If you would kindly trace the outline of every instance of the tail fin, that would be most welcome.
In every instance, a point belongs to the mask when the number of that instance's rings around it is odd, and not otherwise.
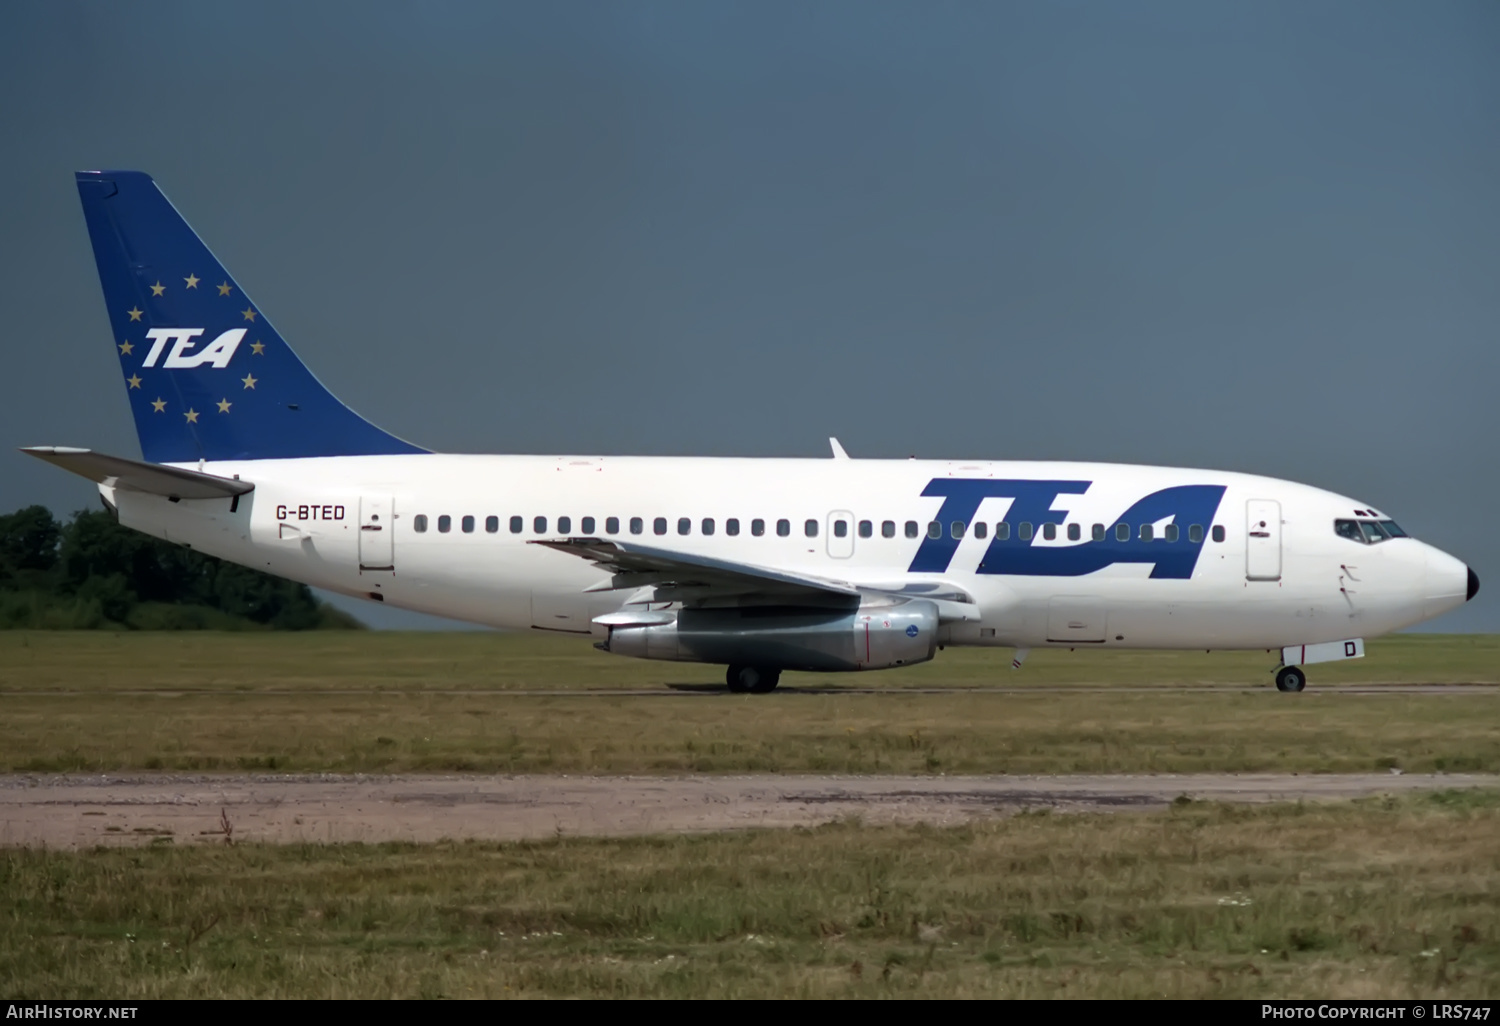
[[[76,178],[143,455],[154,463],[323,456],[419,453],[425,451],[380,430],[343,405],[318,382],[146,174],[135,171],[78,172]]]

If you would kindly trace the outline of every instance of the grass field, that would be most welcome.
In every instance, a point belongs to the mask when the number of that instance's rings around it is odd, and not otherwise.
[[[1316,667],[1308,693],[1276,694],[1265,654],[1036,652],[1021,671],[1010,671],[1008,651],[949,650],[931,664],[882,674],[827,676],[787,674],[783,686],[821,690],[745,697],[702,693],[718,687],[718,668],[642,662],[608,656],[575,639],[493,634],[143,634],[0,632],[0,771],[203,770],[657,773],[750,771],[1012,773],[1248,771],[1500,771],[1500,695],[1340,694],[1340,685],[1500,682],[1500,638],[1489,636],[1401,636],[1371,644],[1367,659]],[[1081,684],[1120,685],[1119,692],[1065,690]],[[1171,687],[1224,684],[1219,690],[1180,692]],[[955,693],[923,694],[925,687],[955,688]],[[998,683],[1022,692],[985,692]]]
[[[848,822],[819,829],[619,840],[562,839],[530,844],[150,848],[69,854],[19,850],[0,854],[0,995],[8,998],[657,996],[1204,997],[1493,998],[1500,985],[1500,792],[1470,792],[1330,805],[1246,808],[1188,804],[1157,814],[1023,815],[955,829],[867,827]]]

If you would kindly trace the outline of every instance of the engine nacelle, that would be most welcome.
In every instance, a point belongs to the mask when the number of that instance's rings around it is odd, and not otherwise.
[[[940,613],[934,603],[925,600],[903,600],[887,604],[866,603],[856,610],[764,608],[684,609],[669,623],[611,626],[609,640],[598,647],[612,653],[648,659],[713,663],[820,672],[882,669],[928,661],[936,654]]]

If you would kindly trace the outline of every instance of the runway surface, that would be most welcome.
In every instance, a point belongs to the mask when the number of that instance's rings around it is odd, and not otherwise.
[[[515,840],[565,836],[604,836],[715,831],[736,828],[809,826],[856,815],[871,823],[922,822],[944,825],[1038,808],[1062,811],[1115,811],[1163,808],[1179,798],[1240,803],[1330,800],[1438,789],[1500,786],[1500,777],[1483,775],[1238,775],[899,777],[783,775],[665,777],[459,776],[204,776],[162,774],[107,776],[0,776],[0,846],[62,849],[158,843],[434,841],[444,839]]]
[[[765,700],[772,696],[733,696],[723,684],[671,683],[652,688],[583,688],[537,689],[526,688],[454,689],[415,687],[357,688],[214,688],[0,689],[0,697],[201,696],[245,698],[259,696],[379,696],[412,695],[460,697],[625,698],[720,697]],[[1008,696],[1090,694],[1240,694],[1276,692],[1273,682],[1258,685],[1226,684],[1138,685],[1049,685],[900,687],[781,686],[772,695],[847,695],[896,697],[906,695],[1004,695]],[[1487,683],[1435,684],[1346,684],[1308,687],[1303,696],[1377,696],[1381,695],[1424,696],[1500,696],[1500,685]]]

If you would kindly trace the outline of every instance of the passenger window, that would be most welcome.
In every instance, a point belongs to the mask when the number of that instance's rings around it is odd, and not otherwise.
[[[1081,525],[1077,523],[1071,523],[1067,525],[1067,536],[1070,541],[1077,541],[1081,540]]]
[[[1096,523],[1091,527],[1091,540],[1095,542],[1101,542],[1105,540],[1106,536],[1106,530],[1104,525]]]
[[[619,533],[620,527],[620,522],[618,517],[611,516],[606,518],[605,525],[606,533],[613,535]]]
[[[759,537],[765,535],[765,520],[757,518],[752,520],[751,529],[752,536]]]
[[[1030,541],[1033,537],[1033,525],[1028,522],[1021,522],[1018,527],[1018,539],[1025,541]]]
[[[667,520],[663,517],[658,517],[653,519],[653,532],[657,535],[666,535],[668,528]]]
[[[428,519],[426,515],[419,514],[414,517],[413,526],[416,533],[425,533],[428,528]]]
[[[1154,540],[1154,525],[1142,523],[1139,529],[1139,536],[1141,541],[1149,542]]]
[[[1116,540],[1120,542],[1127,542],[1130,538],[1130,528],[1128,524],[1122,523],[1117,523],[1115,530]]]
[[[451,529],[451,517],[448,515],[440,515],[438,519],[438,529],[440,533],[448,533]]]
[[[690,518],[683,517],[678,519],[677,526],[677,533],[682,536],[689,535],[691,530],[691,522]]]
[[[996,540],[1007,540],[1010,535],[1010,526],[1008,522],[1001,521],[995,525],[995,536]]]
[[[643,533],[644,525],[643,519],[639,517],[632,517],[629,521],[629,530],[632,535],[639,535]]]
[[[560,534],[571,534],[572,523],[570,517],[566,516],[558,517],[557,527]]]
[[[1166,525],[1164,529],[1164,540],[1169,543],[1174,543],[1178,541],[1180,530],[1176,523]]]
[[[961,521],[953,521],[950,525],[950,534],[953,539],[963,539],[966,529],[966,523]]]
[[[511,516],[509,522],[509,528],[511,533],[518,534],[523,531],[523,518],[520,516]]]
[[[887,520],[882,522],[881,529],[881,534],[883,538],[894,538],[896,534],[896,524],[892,521]]]
[[[581,532],[586,535],[591,535],[595,533],[596,527],[596,519],[590,516],[582,517],[580,528]]]
[[[834,521],[833,529],[834,537],[843,538],[848,536],[848,525],[846,521],[840,520]]]
[[[499,529],[499,520],[498,516],[491,515],[486,517],[485,524],[485,529],[487,533],[497,533]]]
[[[811,519],[805,520],[805,535],[808,537],[816,537],[818,534],[819,525],[817,520]]]
[[[980,521],[973,524],[973,533],[976,538],[983,539],[987,537],[987,523]]]
[[[465,515],[461,521],[461,528],[464,533],[473,533],[475,528],[475,518],[471,515]]]
[[[858,525],[858,534],[860,538],[871,538],[873,535],[873,525],[871,521],[867,520],[861,520]]]
[[[1195,544],[1201,544],[1204,537],[1203,529],[1201,525],[1193,524],[1189,528],[1189,542]]]
[[[1224,542],[1226,536],[1225,529],[1222,525],[1213,525],[1211,535],[1214,542]]]
[[[788,537],[790,534],[790,521],[786,519],[778,519],[776,526],[776,532],[779,537]]]
[[[728,518],[725,525],[727,535],[732,536],[737,536],[740,532],[740,521],[736,518]]]
[[[934,540],[942,538],[943,531],[941,523],[937,521],[933,521],[928,523],[927,532],[928,538]]]
[[[706,536],[712,536],[715,532],[715,520],[712,518],[704,518],[701,523],[701,533]]]
[[[1043,525],[1043,536],[1044,540],[1055,540],[1057,536],[1057,524],[1049,522]]]
[[[543,534],[547,532],[548,519],[543,516],[534,517],[533,529],[535,534]],[[440,519],[440,530],[446,530]]]
[[[916,521],[906,521],[904,529],[905,536],[910,539],[914,539],[918,537],[919,533],[918,525]]]

